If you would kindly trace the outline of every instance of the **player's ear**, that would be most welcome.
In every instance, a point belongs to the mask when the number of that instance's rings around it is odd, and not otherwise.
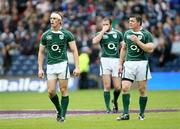
[[[59,20],[59,24],[62,25],[62,20]]]
[[[64,24],[63,23],[63,20],[60,20],[60,25]]]

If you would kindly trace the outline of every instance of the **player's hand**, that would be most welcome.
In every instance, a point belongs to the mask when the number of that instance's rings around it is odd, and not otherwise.
[[[131,35],[130,38],[131,41],[136,42],[139,40],[137,36],[135,35]]]
[[[74,77],[75,76],[79,76],[80,75],[80,71],[79,67],[76,67],[73,72]]]
[[[44,79],[44,71],[42,70],[38,70],[38,77],[42,79],[43,77]]]
[[[107,32],[109,30],[109,26],[105,25],[102,27],[102,31],[105,32]]]

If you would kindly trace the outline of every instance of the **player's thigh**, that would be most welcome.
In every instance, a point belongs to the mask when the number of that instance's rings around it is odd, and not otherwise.
[[[48,79],[47,82],[48,92],[52,93],[50,92],[56,92],[56,89],[57,79]]]
[[[102,79],[104,88],[110,88],[111,82],[111,75],[110,74],[108,75],[102,75]]]
[[[62,91],[63,90],[67,90],[68,86],[68,79],[59,79],[60,90]]]
[[[122,80],[122,92],[124,92],[125,93],[129,91],[133,83],[132,81],[126,80]]]
[[[138,85],[138,88],[141,93],[142,90],[142,92],[146,90],[147,82],[147,80],[142,80],[144,81],[137,81]]]
[[[112,77],[113,84],[115,89],[120,89],[121,87],[121,78],[119,77]]]

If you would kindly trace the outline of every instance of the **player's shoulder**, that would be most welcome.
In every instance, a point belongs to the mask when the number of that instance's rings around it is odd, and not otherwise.
[[[63,27],[63,29],[62,27],[60,31],[64,34],[66,38],[73,39],[74,39],[74,36],[71,31],[70,31]]]
[[[150,31],[149,32],[146,28],[142,28],[141,31],[142,33],[147,34],[151,34]]]
[[[51,32],[51,30],[49,29],[45,31],[42,35],[43,36],[45,36]]]
[[[44,35],[48,35],[46,34],[50,33],[50,29],[46,30],[43,34]]]
[[[63,27],[62,29],[61,27],[61,32],[65,33],[66,34],[71,34],[72,36],[72,33],[70,31]]]
[[[116,29],[111,30],[117,33],[122,35],[123,33],[120,31]]]
[[[143,34],[144,35],[148,38],[153,38],[152,33],[146,29],[144,27],[141,31]]]
[[[125,35],[130,34],[128,33],[132,33],[132,29],[129,29],[125,31],[124,34]]]

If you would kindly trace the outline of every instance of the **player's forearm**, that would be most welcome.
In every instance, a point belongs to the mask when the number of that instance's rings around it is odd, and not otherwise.
[[[153,43],[149,43],[145,44],[139,40],[136,42],[138,46],[146,52],[148,53],[152,53],[154,49],[154,47]]]
[[[79,57],[77,49],[72,51],[73,52],[74,60],[74,64],[76,68],[79,68]]]
[[[79,68],[79,61],[78,54],[76,55],[74,55],[74,59],[75,67],[78,68]]]
[[[123,63],[125,60],[126,50],[126,46],[124,42],[122,42],[121,49],[120,50],[120,54],[119,63],[122,64],[123,64]]]
[[[44,56],[43,52],[39,51],[38,56],[38,69],[41,70],[43,69],[43,64]]]
[[[104,34],[104,32],[102,30],[100,33],[93,38],[92,43],[95,44],[99,43],[102,38]]]
[[[123,64],[124,60],[125,62],[126,49],[125,48],[121,48],[120,56],[119,63],[122,64]]]
[[[73,54],[74,60],[74,64],[77,69],[79,66],[79,56],[77,48],[76,43],[77,42],[73,41],[69,43],[69,48],[70,46],[71,51]]]

